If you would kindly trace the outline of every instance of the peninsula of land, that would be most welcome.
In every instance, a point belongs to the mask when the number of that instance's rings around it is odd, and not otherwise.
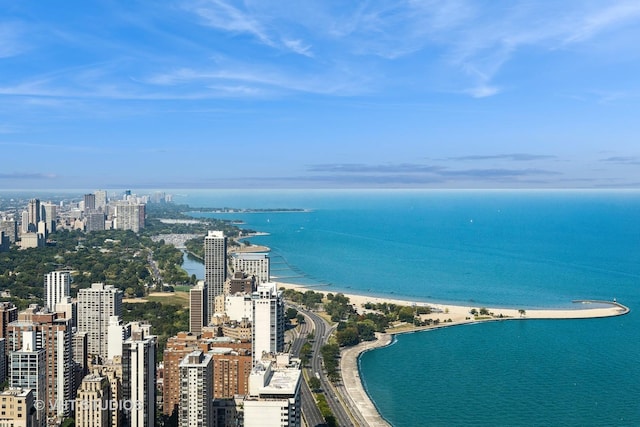
[[[340,365],[343,384],[352,408],[356,408],[364,420],[371,426],[388,426],[387,421],[382,418],[366,391],[360,377],[358,359],[363,352],[388,345],[393,342],[393,338],[396,334],[407,333],[445,327],[491,321],[542,319],[582,319],[610,317],[624,315],[630,312],[629,308],[615,301],[577,300],[573,301],[575,308],[567,309],[541,309],[489,308],[467,305],[444,304],[400,299],[393,299],[340,292],[346,297],[358,313],[366,313],[369,309],[364,307],[383,303],[415,307],[430,307],[431,313],[422,315],[433,320],[429,326],[417,326],[398,323],[387,329],[386,333],[376,333],[376,341],[364,341],[355,346],[342,349]],[[279,287],[305,292],[311,290],[322,294],[326,297],[328,293],[338,293],[332,290],[296,284],[278,282]]]

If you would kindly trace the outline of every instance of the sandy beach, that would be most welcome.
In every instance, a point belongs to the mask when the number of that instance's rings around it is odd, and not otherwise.
[[[389,303],[405,306],[428,306],[435,310],[422,318],[439,319],[439,324],[435,326],[415,327],[411,325],[398,325],[394,328],[388,329],[386,334],[377,334],[378,340],[371,342],[364,342],[354,347],[343,349],[341,356],[341,367],[343,383],[353,407],[358,409],[362,418],[369,426],[380,426],[389,425],[380,415],[366,392],[360,379],[357,361],[362,352],[387,345],[391,342],[395,334],[412,332],[429,329],[489,321],[496,321],[538,319],[580,319],[610,317],[623,315],[629,312],[628,308],[614,301],[594,301],[586,300],[574,301],[575,308],[567,309],[529,309],[523,310],[519,308],[495,308],[466,305],[443,304],[399,299],[376,297],[341,292],[347,297],[359,314],[368,311],[363,307],[367,303]],[[297,290],[303,292],[310,290],[324,294],[337,292],[320,288],[279,282],[275,279],[279,287]],[[483,308],[492,314],[477,317],[471,314],[472,309],[479,311]]]

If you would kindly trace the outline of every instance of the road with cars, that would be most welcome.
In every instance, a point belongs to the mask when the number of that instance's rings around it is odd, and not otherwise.
[[[343,405],[344,399],[339,398],[335,392],[335,388],[330,382],[322,366],[322,356],[320,350],[328,341],[328,340],[334,329],[324,319],[313,312],[305,309],[299,306],[294,306],[299,312],[305,316],[305,335],[301,332],[292,344],[292,354],[298,356],[301,348],[304,343],[309,332],[313,330],[312,350],[309,364],[310,368],[304,368],[308,376],[316,376],[320,381],[322,391],[339,427],[351,427],[360,425],[354,423],[349,412]],[[302,409],[303,415],[309,427],[314,427],[326,425],[317,407],[313,394],[305,382],[301,388],[302,397]],[[320,424],[318,419],[315,415],[320,415]],[[313,409],[308,406],[312,403]]]

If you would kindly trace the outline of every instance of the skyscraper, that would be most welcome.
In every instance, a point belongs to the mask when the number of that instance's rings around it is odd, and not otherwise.
[[[84,197],[84,212],[86,213],[92,211],[96,209],[96,196],[93,194],[85,194]]]
[[[208,314],[208,289],[206,283],[203,281],[199,281],[190,291],[190,325],[189,330],[194,334],[200,334],[202,331],[202,327],[208,325],[209,321]]]
[[[182,378],[180,386],[180,406],[178,416],[178,424],[180,427],[203,426],[213,425],[213,415],[212,411],[213,393],[213,368],[212,355],[204,353],[200,350],[196,350],[186,356],[180,364],[180,377]]]
[[[215,312],[215,297],[224,293],[224,285],[227,273],[227,241],[222,231],[212,231],[210,230],[204,240],[205,281],[208,288],[208,303],[207,308],[208,316],[211,317]]]
[[[23,345],[21,349],[10,353],[10,372],[9,385],[13,388],[18,388],[31,389],[36,400],[42,402],[46,402],[45,386],[46,378],[45,370],[46,362],[45,349],[36,349],[36,333],[32,331],[24,331],[22,341]],[[38,407],[36,416],[39,426],[44,426],[46,420],[45,407]]]
[[[122,359],[123,371],[123,400],[130,403],[131,408],[125,408],[125,417],[129,426],[133,427],[155,427],[156,397],[156,353],[157,337],[153,335],[147,335],[143,329],[132,329],[130,338],[125,339]]]
[[[39,199],[31,199],[28,203],[28,210],[27,208],[28,216],[28,221],[27,230],[33,232],[37,231],[37,225],[39,221],[40,223],[41,217],[41,208]]]
[[[252,294],[253,310],[253,328],[252,337],[254,364],[260,361],[263,353],[275,353],[283,351],[284,345],[284,304],[281,292],[277,290],[277,284],[270,282],[258,286],[257,291]]]
[[[0,220],[0,231],[4,231],[5,235],[9,238],[10,243],[14,243],[17,241],[18,235],[17,221],[13,219],[9,219],[5,218],[5,219]]]
[[[127,201],[121,201],[115,204],[115,213],[114,211],[115,221],[114,228],[122,230],[131,230],[135,232],[139,232],[140,228],[144,228],[145,208],[145,204],[138,204]]]
[[[180,364],[186,355],[198,349],[200,345],[199,336],[190,333],[180,332],[177,335],[168,339],[163,354],[164,371],[163,382],[163,413],[167,415],[171,416],[178,410],[180,401],[180,386],[182,379],[180,376]]]
[[[105,190],[96,190],[95,192],[94,190],[95,200],[95,209],[101,212],[105,212],[105,210],[107,203],[107,194]]]
[[[87,332],[87,343],[88,351],[91,356],[99,356],[103,362],[107,359],[108,351],[107,339],[108,335],[108,329],[110,316],[120,316],[122,308],[122,299],[123,295],[122,291],[104,283],[93,283],[90,288],[82,289],[78,292],[78,317],[77,324],[78,332]]]
[[[95,212],[90,212],[85,215],[86,221],[85,230],[86,232],[99,231],[105,230],[105,214],[101,212],[97,212],[93,211]]]
[[[42,204],[42,216],[41,220],[45,222],[46,231],[49,233],[52,233],[56,231],[57,211],[57,205],[49,202]]]
[[[45,275],[45,279],[44,283],[45,289],[45,307],[52,312],[56,312],[56,304],[62,301],[63,297],[70,296],[70,291],[71,275],[69,271],[55,271]]]
[[[7,329],[7,343],[10,349],[15,351],[28,345],[35,350],[43,350],[47,362],[44,369],[45,379],[43,392],[45,396],[43,400],[46,404],[47,418],[60,420],[70,415],[71,408],[64,404],[73,397],[73,372],[71,328],[69,319],[59,318],[57,313],[52,313],[45,311],[40,311],[38,305],[32,305],[26,310],[19,313],[18,320],[11,323]],[[23,341],[27,333],[35,335],[35,344]]]

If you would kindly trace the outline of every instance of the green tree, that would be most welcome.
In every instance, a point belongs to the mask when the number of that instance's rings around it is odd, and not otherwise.
[[[398,320],[402,322],[413,323],[415,317],[413,308],[405,306],[400,309],[398,313]]]
[[[313,376],[312,375],[309,379],[308,384],[310,389],[315,392],[319,391],[321,387],[321,382],[317,377]]]

